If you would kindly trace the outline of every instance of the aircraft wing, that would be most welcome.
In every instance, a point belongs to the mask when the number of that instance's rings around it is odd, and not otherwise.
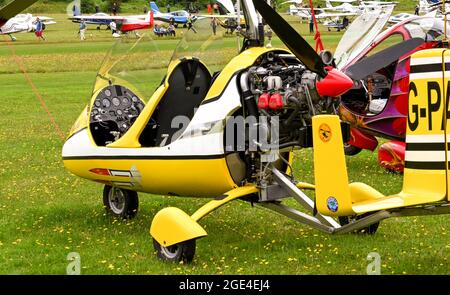
[[[301,4],[302,2],[302,0],[288,0],[290,1],[285,1],[280,4],[280,5],[289,4],[287,3],[292,4]]]
[[[27,8],[36,2],[38,1],[36,0],[15,0],[0,9],[0,26],[7,22],[8,20]]]
[[[101,16],[89,15],[81,15],[77,16],[73,16],[68,18],[74,22],[81,22],[83,19],[86,23],[91,24],[108,24],[113,21],[119,24],[123,23],[126,18],[127,17],[121,16],[107,16],[99,15]]]
[[[329,0],[330,2],[339,3],[352,3],[356,1],[357,0]]]
[[[40,19],[40,20],[45,22],[46,21],[52,21],[55,19],[51,17],[41,16],[36,16],[35,19],[36,17]]]
[[[226,19],[231,18],[237,18],[237,15],[236,14],[222,15],[216,15],[212,14],[210,15],[206,14],[208,15],[196,15],[197,19],[200,18],[222,18]],[[241,17],[243,17],[242,14]]]
[[[322,13],[322,14],[315,15],[317,19],[330,18],[342,17],[347,16],[356,16],[360,14],[356,13]]]

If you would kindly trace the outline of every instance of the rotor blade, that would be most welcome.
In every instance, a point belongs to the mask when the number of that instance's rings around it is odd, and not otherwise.
[[[11,18],[15,16],[22,11],[36,2],[38,1],[36,0],[15,0],[0,9],[0,23],[4,23],[10,19]]]
[[[401,57],[414,49],[424,43],[424,40],[421,38],[413,38],[403,42],[395,45],[381,51],[356,63],[348,68],[345,72],[348,76],[354,80],[360,80],[381,69],[387,66],[397,60]]]
[[[324,68],[325,66],[321,58],[315,51],[301,36],[297,31],[293,28],[275,11],[263,0],[253,0],[255,7],[264,19],[266,23],[270,26],[275,33],[291,51],[307,68],[323,77],[327,74]]]

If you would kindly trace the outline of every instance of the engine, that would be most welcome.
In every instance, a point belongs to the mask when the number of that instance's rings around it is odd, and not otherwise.
[[[317,74],[308,71],[294,56],[273,52],[269,52],[261,58],[257,64],[241,75],[241,88],[243,92],[244,100],[250,115],[267,118],[268,125],[279,124],[276,128],[279,133],[276,140],[271,143],[276,144],[280,149],[293,146],[308,147],[312,145],[310,131],[311,117],[317,114],[334,112],[338,102],[335,98],[320,96],[316,89]],[[267,130],[274,130],[273,126],[267,126]]]

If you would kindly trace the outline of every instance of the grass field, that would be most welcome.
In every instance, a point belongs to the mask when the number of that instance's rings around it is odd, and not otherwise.
[[[18,42],[8,43],[8,37],[0,38],[0,91],[1,95],[0,132],[0,274],[66,274],[67,254],[74,251],[81,254],[82,274],[366,274],[367,254],[374,251],[381,254],[382,274],[450,274],[450,216],[416,217],[384,220],[375,236],[350,235],[329,236],[244,202],[234,202],[206,217],[201,223],[210,235],[197,241],[197,253],[193,264],[185,265],[162,263],[156,258],[148,230],[153,216],[164,207],[175,206],[191,213],[208,200],[188,199],[140,194],[140,210],[137,218],[131,221],[116,220],[106,215],[101,202],[102,186],[72,176],[64,169],[61,159],[62,141],[16,62],[22,63],[61,129],[66,133],[89,99],[96,73],[113,42],[109,32],[89,30],[87,42],[80,42],[77,37],[77,25],[66,21],[63,14],[53,14],[59,24],[48,28],[46,42],[37,42],[33,34],[17,34]],[[386,194],[398,192],[401,188],[402,176],[387,173],[376,165],[376,153],[364,152],[359,155],[347,159],[352,181],[364,181]],[[158,82],[179,39],[161,39],[147,45],[160,51],[143,51],[142,59],[154,61],[147,81],[151,84]],[[297,152],[294,168],[297,179],[313,182],[311,150]],[[218,49],[213,47],[212,60],[234,52],[235,38],[225,38]],[[341,34],[323,32],[326,47],[335,48]],[[294,24],[313,43],[312,36],[306,34],[306,25]],[[139,63],[129,65],[132,70],[139,70]],[[210,51],[204,51],[207,58]]]

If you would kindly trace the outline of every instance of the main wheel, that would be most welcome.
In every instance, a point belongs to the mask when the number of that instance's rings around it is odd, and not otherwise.
[[[379,226],[380,222],[376,222],[376,223],[370,225],[366,227],[355,231],[355,233],[360,234],[366,234],[371,235],[375,234]],[[355,221],[367,216],[368,215],[363,214],[355,217],[349,216],[342,216],[338,218],[338,220],[341,226],[348,224],[351,222]]]
[[[357,154],[361,152],[362,150],[361,148],[357,147],[354,146],[347,143],[344,144],[344,149],[345,155],[352,156]]]
[[[137,213],[139,203],[138,196],[136,192],[106,185],[105,185],[103,193],[103,202],[106,209],[108,213],[116,217],[126,219],[130,219],[135,217]]]
[[[161,259],[165,261],[174,262],[178,262],[182,261],[186,263],[191,263],[195,255],[196,243],[195,239],[190,240],[186,241],[167,247],[160,245],[154,238],[153,240],[154,249],[157,251],[157,256]]]

